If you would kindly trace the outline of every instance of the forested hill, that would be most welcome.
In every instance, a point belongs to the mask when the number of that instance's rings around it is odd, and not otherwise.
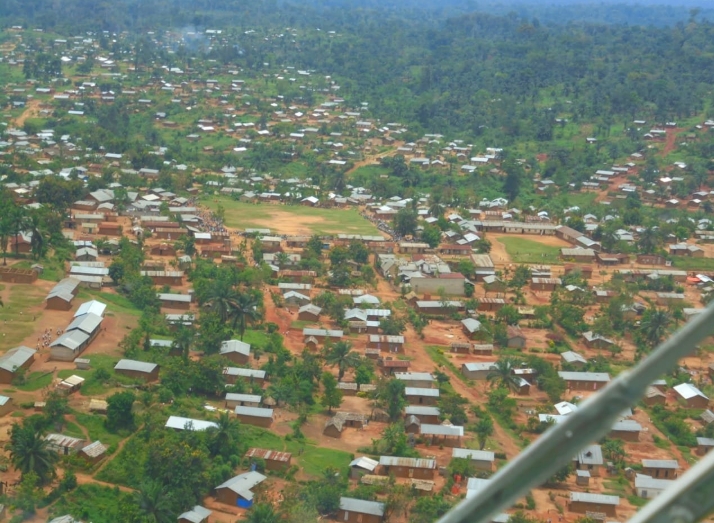
[[[680,119],[713,107],[711,89],[714,79],[714,25],[693,11],[687,20],[668,27],[651,27],[584,23],[545,24],[535,17],[520,17],[515,11],[504,15],[476,12],[434,17],[419,15],[413,1],[409,9],[375,11],[354,0],[326,0],[326,6],[318,10],[313,0],[289,3],[281,0],[160,0],[149,2],[137,0],[54,0],[6,0],[1,12],[10,18],[28,15],[28,24],[76,35],[79,29],[131,29],[147,41],[126,52],[156,53],[148,59],[166,64],[178,58],[149,42],[145,32],[188,27],[224,29],[212,48],[196,51],[225,64],[233,64],[250,69],[261,69],[264,63],[292,66],[334,75],[340,82],[339,94],[355,105],[366,101],[376,117],[408,124],[414,131],[462,133],[464,137],[479,137],[504,146],[519,140],[552,140],[555,126],[567,121],[592,124],[594,133],[604,133],[637,117],[661,122]]]
[[[702,19],[714,19],[714,0],[645,0],[634,4],[627,0],[573,2],[569,0],[550,0],[546,2],[529,0],[233,0],[3,0],[0,10],[0,26],[23,25],[71,33],[81,30],[137,31],[168,27],[199,26],[212,26],[220,28],[255,26],[317,26],[332,25],[338,28],[351,25],[356,17],[396,18],[419,20],[436,20],[476,11],[499,15],[508,15],[531,20],[535,18],[544,24],[591,23],[621,24],[647,26],[669,26],[689,20],[692,5],[699,5],[698,16]]]

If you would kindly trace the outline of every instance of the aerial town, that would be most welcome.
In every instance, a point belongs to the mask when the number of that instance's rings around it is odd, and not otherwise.
[[[199,41],[215,50],[233,38],[218,29],[149,32],[145,40],[164,52],[146,59],[128,34],[97,31],[65,36],[16,25],[0,32],[0,245],[3,261],[0,267],[0,521],[214,523],[333,520],[354,523],[431,522],[487,485],[491,476],[620,373],[634,366],[675,330],[701,312],[714,296],[714,186],[707,163],[691,163],[690,150],[712,146],[714,121],[694,114],[675,122],[635,116],[620,133],[641,146],[601,162],[607,148],[593,126],[576,127],[567,108],[554,115],[557,129],[577,153],[599,155],[597,165],[565,181],[546,172],[559,160],[534,146],[480,145],[442,133],[423,133],[404,123],[382,121],[367,102],[355,102],[331,71],[266,62],[251,69],[218,59],[195,63],[173,51],[180,43]],[[711,339],[650,387],[641,402],[623,412],[605,439],[592,441],[569,465],[492,522],[619,522],[627,520],[714,447],[714,343]],[[271,43],[316,38],[339,41],[339,32],[285,29],[283,34],[238,34]]]

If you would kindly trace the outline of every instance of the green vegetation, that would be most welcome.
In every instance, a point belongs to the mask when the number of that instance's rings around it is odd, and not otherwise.
[[[277,234],[281,233],[279,224],[275,223],[271,224],[271,220],[292,216],[296,217],[295,221],[290,223],[291,229],[299,224],[304,228],[304,234],[311,234],[328,235],[342,233],[346,234],[379,235],[379,231],[371,223],[360,216],[357,210],[351,209],[329,209],[315,208],[298,205],[280,205],[256,204],[241,202],[227,198],[219,197],[205,200],[204,204],[214,210],[221,204],[225,209],[225,222],[228,226],[240,229],[253,228],[268,228]],[[302,217],[305,221],[301,222]]]
[[[23,391],[37,391],[50,385],[52,381],[52,373],[36,372],[32,372],[24,378],[21,384],[16,385],[16,388]]]
[[[535,240],[516,237],[500,237],[495,240],[503,244],[513,263],[544,264],[563,264],[559,256],[560,248],[543,244]]]
[[[692,257],[686,257],[674,256],[672,259],[674,268],[678,270],[693,271],[697,270],[704,271],[714,271],[714,258],[710,258],[704,257],[700,258]]]
[[[45,293],[35,285],[12,285],[9,289],[9,297],[0,309],[0,324],[3,328],[2,345],[11,348],[20,345],[22,341],[34,332],[38,318],[42,318],[43,310],[36,313],[29,312],[41,305],[45,297]]]

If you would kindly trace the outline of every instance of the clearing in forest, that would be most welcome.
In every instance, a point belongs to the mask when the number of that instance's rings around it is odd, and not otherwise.
[[[356,209],[327,209],[296,205],[257,204],[237,201],[227,198],[213,198],[203,202],[206,206],[215,211],[220,203],[225,210],[225,224],[229,227],[244,230],[248,228],[261,228],[270,229],[274,234],[297,235],[310,235],[314,234],[325,235],[336,234],[381,235],[378,229],[370,222],[361,216]]]

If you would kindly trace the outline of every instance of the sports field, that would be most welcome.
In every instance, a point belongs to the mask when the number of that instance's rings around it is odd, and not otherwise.
[[[496,240],[503,244],[510,258],[513,263],[540,264],[563,264],[559,257],[560,247],[546,244],[541,242],[519,237],[513,237],[501,236]],[[545,241],[554,239],[551,237],[545,237]]]
[[[322,235],[339,234],[380,235],[379,231],[372,223],[360,216],[356,209],[325,209],[296,205],[256,204],[236,201],[226,197],[219,197],[201,201],[205,205],[215,211],[220,203],[225,210],[225,222],[228,227],[244,230],[248,228],[266,228],[277,234],[294,235],[307,235],[318,234]]]

